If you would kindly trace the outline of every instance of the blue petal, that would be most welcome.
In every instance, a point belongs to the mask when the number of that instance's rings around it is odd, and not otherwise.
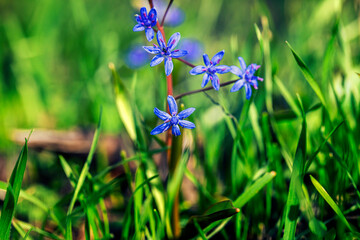
[[[244,86],[245,82],[245,80],[241,79],[243,80],[238,80],[233,86],[230,91],[230,92],[234,92],[239,90]]]
[[[135,17],[135,18],[137,22],[138,23],[142,23],[143,21],[140,15],[136,14]]]
[[[141,24],[136,24],[133,29],[134,32],[142,31],[146,28]]]
[[[232,69],[228,66],[224,65],[220,65],[215,67],[217,73],[222,74],[227,73]]]
[[[178,125],[173,125],[172,128],[172,133],[174,136],[178,136],[181,135],[180,129]]]
[[[203,77],[203,79],[201,87],[204,88],[207,84],[209,80],[210,77],[208,73],[205,73]]]
[[[166,121],[170,119],[171,117],[169,114],[163,111],[162,111],[155,107],[154,110],[154,114],[160,118],[161,120]]]
[[[213,66],[218,64],[221,60],[223,58],[224,54],[225,51],[223,50],[221,51],[214,55],[214,56],[211,60],[211,62],[210,62]]]
[[[242,57],[238,57],[240,64],[241,69],[244,71],[246,70],[246,65],[244,59]]]
[[[169,95],[167,98],[169,108],[171,116],[172,115],[176,115],[178,111],[178,107],[177,106],[176,101],[173,96]]]
[[[252,92],[252,90],[250,84],[245,84],[246,98],[246,99],[250,99]]]
[[[164,59],[164,58],[163,56],[159,54],[159,55],[154,56],[150,63],[151,68],[152,67],[157,65],[161,63]]]
[[[257,77],[257,80],[261,81],[265,80],[263,78],[259,77]]]
[[[197,75],[202,74],[207,71],[207,68],[204,66],[198,66],[194,67],[192,70],[191,69],[189,73],[192,75]]]
[[[251,78],[253,79],[248,82],[256,89],[258,89],[258,85],[257,78],[256,76],[255,79]]]
[[[176,46],[178,43],[180,39],[180,37],[181,37],[179,32],[175,33],[170,37],[170,39],[168,41],[167,48],[168,46],[168,51],[172,51]]]
[[[161,53],[161,51],[158,47],[150,46],[143,46],[144,49],[149,53],[153,54],[157,54]]]
[[[176,50],[172,52],[171,51],[171,56],[172,58],[176,58],[184,56],[189,53],[185,50]]]
[[[218,76],[215,74],[213,74],[210,78],[213,86],[214,88],[214,89],[218,91],[220,87],[220,84]]]
[[[154,30],[150,27],[149,27],[145,29],[146,37],[149,42],[153,40],[154,36]]]
[[[186,109],[182,111],[178,114],[178,118],[181,120],[190,116],[195,110],[195,108],[189,108],[187,109]]]
[[[153,22],[154,20],[156,24],[156,21],[157,15],[156,8],[155,10],[154,8],[150,10],[148,15],[148,19]]]
[[[230,68],[231,73],[232,73],[236,75],[241,78],[243,77],[243,70],[242,70],[236,66],[232,66],[230,67],[231,69]]]
[[[166,76],[168,76],[172,73],[173,69],[173,65],[172,58],[170,57],[166,57],[165,60],[165,72]]]
[[[140,15],[142,19],[142,20],[146,20],[147,18],[147,11],[145,7],[142,7],[140,10]]]
[[[160,49],[164,49],[166,46],[165,47],[165,42],[162,35],[160,31],[158,31],[157,34],[157,41],[159,45]]]
[[[208,55],[207,54],[203,54],[203,57],[204,63],[207,67],[208,66],[210,65],[210,61]]]
[[[184,128],[192,129],[195,128],[195,124],[189,121],[184,120],[180,120],[179,123],[180,126]]]
[[[154,135],[162,133],[169,129],[170,125],[170,122],[166,122],[168,123],[164,123],[154,128],[150,133],[152,135]]]

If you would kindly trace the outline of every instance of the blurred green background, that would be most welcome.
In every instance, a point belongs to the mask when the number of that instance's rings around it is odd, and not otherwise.
[[[15,129],[75,130],[93,131],[102,105],[103,109],[102,134],[128,139],[116,107],[112,79],[108,64],[114,63],[120,77],[128,88],[149,131],[159,123],[153,112],[154,106],[165,110],[166,84],[163,65],[150,68],[148,59],[145,65],[134,68],[128,59],[134,45],[150,45],[156,42],[148,43],[143,32],[133,32],[134,16],[141,6],[147,6],[146,1],[80,0],[58,1],[39,0],[27,1],[14,1],[0,0],[0,160],[6,169],[10,169],[20,148],[12,139]],[[304,78],[285,42],[289,42],[306,63],[323,92],[330,110],[328,118],[337,123],[345,119],[348,132],[339,133],[337,140],[345,155],[350,151],[349,165],[354,167],[354,179],[358,183],[359,175],[356,157],[359,153],[360,79],[356,73],[360,73],[360,1],[322,0],[297,1],[283,0],[272,1],[200,0],[175,0],[172,7],[180,9],[179,22],[165,27],[166,38],[179,31],[183,38],[198,40],[201,44],[201,54],[191,63],[202,66],[202,51],[212,56],[223,48],[226,52],[221,64],[239,66],[238,57],[242,56],[247,64],[254,63],[264,65],[264,56],[255,32],[254,23],[262,30],[269,28],[267,36],[270,41],[270,64],[267,74],[263,66],[257,74],[264,78],[255,94],[256,114],[247,120],[243,130],[247,141],[247,155],[251,160],[238,166],[238,189],[245,186],[263,166],[269,163],[264,156],[264,146],[257,145],[259,140],[252,129],[262,123],[253,124],[262,113],[267,111],[265,92],[268,76],[281,82],[295,100],[298,92],[307,110],[318,103],[319,99]],[[229,93],[230,85],[217,92],[209,91],[209,95],[224,107],[215,106],[203,93],[182,98],[185,106],[198,109],[191,119],[197,126],[193,133],[196,144],[196,159],[204,166],[205,176],[217,176],[219,180],[208,178],[204,184],[211,194],[230,194],[231,190],[225,187],[229,183],[230,159],[232,142],[224,111],[238,117],[245,103],[244,91]],[[67,190],[59,179],[51,179],[51,175],[59,171],[57,156],[50,151],[33,153],[30,159],[31,175],[36,177],[25,180],[25,185],[40,188],[43,195],[56,199]],[[201,88],[202,76],[190,76],[188,66],[174,60],[174,95]],[[300,119],[278,121],[282,136],[291,154],[296,151],[300,126]],[[308,114],[309,152],[314,152],[321,141],[319,132],[325,133],[321,117],[324,113]],[[280,112],[290,108],[280,88],[270,79],[274,112]],[[331,174],[338,170],[333,168],[326,172],[325,154],[319,157],[319,166],[316,171],[326,179],[327,187],[332,186]],[[229,74],[220,76],[221,82],[237,78]],[[6,181],[10,175],[10,171],[2,171],[0,179]],[[343,111],[338,109],[334,91],[341,101]],[[105,156],[99,160],[99,166],[108,164]],[[281,194],[279,206],[285,202],[286,192]],[[355,140],[350,143],[346,140],[349,131]],[[274,218],[282,216],[279,210]],[[281,166],[286,170],[286,164],[282,161]],[[330,81],[333,85],[334,93],[329,86]],[[284,170],[287,180],[290,173]],[[334,187],[333,192],[337,192],[340,187]],[[332,129],[326,126],[326,134]],[[256,207],[252,205],[252,209],[256,215]]]

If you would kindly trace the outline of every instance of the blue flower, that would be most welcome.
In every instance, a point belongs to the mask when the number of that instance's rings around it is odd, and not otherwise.
[[[147,14],[147,11],[145,7],[142,7],[140,10],[140,15],[136,14],[135,17],[136,20],[138,24],[134,26],[133,30],[134,32],[141,31],[145,30],[147,40],[151,42],[154,37],[154,30],[151,28],[154,27],[156,25],[157,19],[157,13],[155,9],[151,9],[149,12],[149,14]]]
[[[158,55],[154,56],[150,63],[151,68],[152,67],[159,64],[165,59],[165,71],[166,77],[170,75],[173,69],[173,65],[172,58],[178,58],[183,56],[187,54],[187,50],[173,50],[176,46],[178,43],[180,39],[180,33],[178,32],[173,34],[168,41],[167,47],[166,45],[162,35],[160,31],[158,31],[157,36],[157,41],[159,45],[160,46],[158,46],[154,44],[154,46],[144,46],[143,48],[148,52],[152,54],[156,54]]]
[[[154,135],[162,133],[169,129],[171,126],[172,128],[172,133],[174,136],[178,136],[181,134],[180,129],[178,125],[179,125],[184,128],[192,129],[195,128],[195,124],[189,121],[182,119],[189,117],[195,110],[195,108],[189,108],[182,111],[178,114],[177,115],[178,109],[175,99],[170,94],[167,98],[168,103],[171,115],[165,112],[158,109],[159,108],[154,108],[154,112],[160,119],[164,121],[164,123],[154,128],[149,134]]]
[[[241,69],[235,66],[231,66],[231,72],[236,75],[240,78],[233,86],[230,91],[230,92],[234,92],[239,90],[243,87],[245,86],[246,98],[246,99],[250,99],[252,93],[251,84],[256,90],[258,87],[258,82],[256,81],[263,81],[263,78],[258,77],[254,75],[256,71],[260,68],[260,65],[254,64],[250,64],[250,65],[246,67],[245,60],[241,57],[237,58],[239,59]]]
[[[213,86],[215,90],[219,90],[220,86],[220,82],[218,77],[216,73],[222,74],[227,73],[230,71],[230,67],[225,65],[222,65],[216,66],[221,60],[223,57],[225,51],[223,50],[214,55],[210,62],[208,55],[206,54],[203,55],[205,66],[197,66],[193,68],[190,72],[191,75],[197,75],[205,73],[203,79],[201,87],[205,87],[210,79]]]

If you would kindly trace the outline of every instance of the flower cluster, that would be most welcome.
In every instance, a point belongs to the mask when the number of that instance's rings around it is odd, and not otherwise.
[[[204,65],[194,66],[182,58],[181,61],[188,65],[194,67],[188,72],[192,75],[197,75],[204,74],[201,86],[203,89],[210,80],[213,87],[217,92],[221,86],[218,74],[233,73],[239,78],[232,87],[230,92],[236,92],[245,86],[246,99],[250,99],[252,92],[252,85],[256,90],[258,87],[258,81],[263,81],[263,79],[255,75],[256,71],[260,68],[260,65],[254,64],[246,65],[243,58],[239,56],[240,68],[236,66],[219,65],[226,51],[222,50],[214,55],[211,60],[207,54],[203,54]],[[156,37],[158,45],[148,46],[143,46],[143,49],[150,54],[155,54],[150,63],[151,67],[158,65],[164,61],[166,76],[170,76],[174,67],[172,60],[174,58],[181,58],[188,54],[187,50],[175,49],[180,40],[180,32],[175,33],[171,36],[166,45],[162,31],[162,26],[158,25],[159,29],[157,31]],[[170,94],[167,98],[170,114],[169,114],[154,107],[154,112],[164,123],[154,128],[150,134],[153,135],[163,133],[171,127],[173,136],[181,135],[179,126],[190,129],[195,128],[195,124],[184,119],[190,116],[195,110],[195,108],[189,108],[178,113],[178,108],[175,99]],[[154,37],[154,32],[153,28],[157,23],[157,12],[154,8],[150,10],[148,15],[145,7],[144,7],[140,9],[140,15],[135,15],[137,23],[134,27],[132,31],[141,31],[145,30],[147,40],[152,41]]]

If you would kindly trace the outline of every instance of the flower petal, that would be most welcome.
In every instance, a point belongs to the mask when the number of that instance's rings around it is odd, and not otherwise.
[[[223,50],[221,51],[214,55],[214,56],[211,60],[211,62],[210,62],[213,66],[218,64],[220,62],[224,55],[225,51]]]
[[[164,59],[164,58],[163,56],[159,54],[159,55],[154,56],[150,63],[151,68],[152,67],[157,65],[161,63]]]
[[[185,120],[181,120],[180,119],[179,124],[181,127],[191,129],[195,128],[195,124],[189,121]]]
[[[207,84],[209,80],[210,77],[208,73],[205,73],[203,77],[203,79],[201,87],[204,88]]]
[[[157,41],[159,45],[160,49],[164,49],[166,47],[165,42],[161,33],[161,31],[158,31],[157,34]]]
[[[157,15],[156,9],[152,8],[149,12],[148,17],[149,20],[153,22],[154,21],[156,21]]]
[[[141,24],[137,24],[133,27],[133,31],[135,32],[142,31],[146,28]]]
[[[224,65],[220,65],[215,67],[217,73],[222,74],[227,73],[232,69],[228,66]]]
[[[232,66],[230,67],[231,69],[230,68],[231,73],[232,73],[236,75],[241,78],[243,77],[243,70],[242,70],[236,66]]]
[[[150,27],[149,27],[145,29],[146,37],[149,42],[153,40],[154,36],[154,30]]]
[[[167,46],[169,51],[171,51],[175,48],[179,41],[181,36],[179,32],[175,33],[170,37],[170,39],[168,41],[168,42]]]
[[[142,19],[142,20],[146,20],[147,18],[147,11],[145,7],[142,7],[140,10],[140,15]]]
[[[165,72],[166,76],[168,76],[172,73],[173,69],[173,65],[172,58],[170,57],[166,57],[165,60]]]
[[[192,75],[197,75],[202,74],[207,71],[207,68],[204,66],[198,66],[194,67],[192,70],[191,69],[189,73]]]
[[[242,57],[238,57],[240,64],[241,69],[244,71],[246,70],[246,65],[244,59]]]
[[[181,135],[180,129],[178,125],[173,125],[172,128],[172,133],[174,136],[178,136]]]
[[[261,81],[265,80],[263,78],[259,77],[257,77],[257,80]]]
[[[245,81],[246,80],[243,79],[239,80],[236,82],[235,83],[231,89],[230,92],[234,92],[239,90],[244,86],[245,82]]]
[[[162,111],[155,107],[154,110],[154,114],[160,118],[161,120],[165,121],[170,119],[171,117],[169,114],[163,111]]]
[[[178,111],[178,107],[177,106],[176,101],[173,96],[169,95],[167,98],[169,108],[171,116],[172,115],[176,115]]]
[[[148,53],[155,54],[159,54],[161,51],[158,47],[152,46],[143,46],[144,50],[148,52]]]
[[[140,15],[136,14],[135,15],[135,19],[137,22],[138,23],[142,23],[143,21]]]
[[[169,129],[170,125],[170,122],[166,122],[168,123],[164,123],[154,128],[150,133],[152,135],[154,135],[162,133]]]
[[[189,53],[185,50],[176,50],[172,52],[171,51],[171,56],[172,58],[176,58],[184,56]]]
[[[182,111],[178,114],[178,118],[181,120],[190,116],[195,110],[195,108],[189,108],[187,109],[186,109]]]
[[[203,54],[203,57],[204,63],[207,67],[208,66],[210,65],[210,61],[208,55],[207,54]]]
[[[213,86],[214,88],[214,89],[218,91],[220,87],[220,84],[218,76],[215,74],[213,74],[210,78]]]
[[[250,84],[245,84],[246,99],[248,99],[246,100],[250,99],[252,92],[252,90]]]

